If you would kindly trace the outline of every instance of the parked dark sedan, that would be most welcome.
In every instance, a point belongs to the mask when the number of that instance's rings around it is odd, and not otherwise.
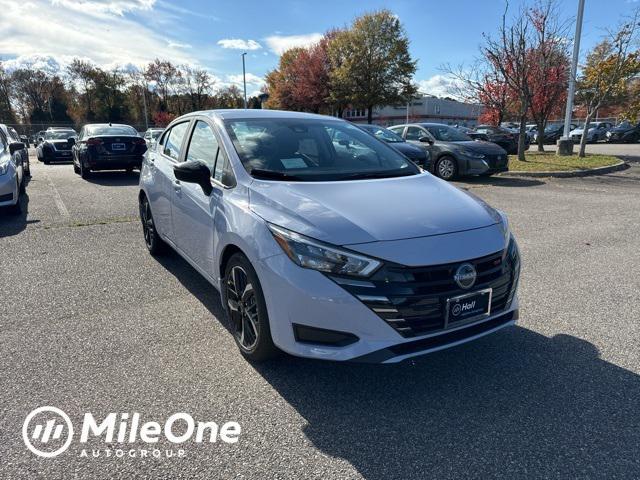
[[[508,160],[506,151],[494,143],[474,140],[457,129],[448,125],[433,123],[418,123],[389,127],[393,132],[399,134],[407,141],[426,149],[431,155],[430,169],[434,174],[445,180],[453,180],[456,176],[471,175],[490,175],[508,170]]]
[[[45,132],[41,142],[37,145],[36,154],[38,160],[48,164],[57,161],[70,161],[72,157],[71,152],[72,143],[68,140],[76,136],[75,130],[71,129],[50,129]]]
[[[627,121],[624,121],[617,126],[612,129],[606,134],[608,142],[619,142],[630,143],[637,142],[640,138],[640,123],[635,125]]]
[[[403,154],[413,162],[427,171],[430,166],[430,155],[425,149],[415,146],[407,142],[400,136],[390,130],[380,126],[366,124],[368,125],[356,125],[373,136],[387,143],[393,148]]]
[[[489,140],[487,134],[481,133],[471,128],[460,126],[456,126],[455,128],[468,136],[474,140],[490,141]]]
[[[518,133],[515,133],[505,128],[491,125],[480,125],[475,128],[476,131],[486,135],[488,141],[496,144],[506,150],[508,154],[517,154],[518,150]],[[525,139],[525,146],[528,150],[530,143],[529,135],[527,135]]]
[[[549,124],[545,127],[544,132],[544,144],[554,144],[562,137],[564,128],[564,124],[558,123]],[[535,132],[533,141],[537,143],[539,133]],[[572,123],[570,125],[570,131],[576,128],[576,124]]]
[[[78,137],[73,146],[73,157],[74,171],[86,179],[92,171],[107,170],[125,170],[130,173],[135,168],[140,169],[142,164],[143,156],[147,149],[145,139],[139,136],[137,131],[131,126],[120,124],[88,124],[82,128]]]

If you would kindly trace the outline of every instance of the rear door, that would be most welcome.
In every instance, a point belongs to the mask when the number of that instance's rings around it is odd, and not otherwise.
[[[159,232],[175,244],[175,239],[172,221],[172,207],[174,182],[176,181],[173,169],[180,159],[182,154],[182,149],[190,123],[190,119],[175,124],[164,133],[159,144],[149,154],[148,158],[150,171],[153,177],[154,192],[149,192],[149,199],[155,224]]]
[[[206,275],[215,279],[213,254],[214,250],[214,218],[222,193],[222,188],[219,182],[212,181],[213,189],[210,195],[205,194],[201,186],[196,184],[182,182],[175,180],[173,186],[173,204],[172,215],[176,246]],[[200,161],[207,165],[212,175],[216,173],[216,164],[222,167],[224,160],[224,154],[220,153],[220,145],[212,126],[205,119],[196,119],[193,124],[188,140],[185,144],[185,154],[180,161]]]

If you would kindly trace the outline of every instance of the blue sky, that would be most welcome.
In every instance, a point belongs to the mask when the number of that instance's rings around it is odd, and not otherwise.
[[[400,18],[411,40],[411,52],[419,64],[415,79],[425,92],[442,95],[446,93],[448,81],[439,69],[445,63],[470,63],[476,54],[484,32],[492,33],[498,24],[504,7],[503,0],[427,0],[365,1],[333,0],[311,1],[289,0],[270,1],[266,0],[185,0],[0,0],[0,57],[10,69],[29,62],[39,68],[56,69],[78,56],[107,67],[139,65],[156,57],[168,58],[178,63],[196,64],[206,68],[214,75],[219,85],[239,82],[241,71],[240,53],[246,49],[249,90],[257,90],[265,73],[276,65],[281,52],[288,46],[311,43],[329,28],[348,25],[355,16],[379,8],[388,8]],[[625,12],[640,5],[639,0],[587,0],[583,34],[583,52],[599,40],[607,27],[614,26]],[[560,7],[568,17],[574,17],[578,0],[560,0]],[[520,0],[511,0],[512,9],[518,8]]]

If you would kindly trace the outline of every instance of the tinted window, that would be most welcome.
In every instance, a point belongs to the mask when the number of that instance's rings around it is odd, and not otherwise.
[[[406,140],[419,141],[419,139],[425,135],[424,131],[421,128],[417,127],[408,127],[407,130],[406,136]]]
[[[465,134],[455,129],[448,126],[442,125],[437,126],[427,126],[427,130],[431,133],[436,140],[448,142],[471,141],[472,139]]]
[[[125,125],[115,125],[111,126],[107,125],[93,125],[86,127],[86,134],[89,136],[116,136],[120,135],[125,136],[138,136],[138,132],[132,127]]]
[[[195,125],[187,151],[187,160],[195,160],[204,162],[213,171],[218,150],[218,143],[210,126],[206,123],[202,121],[197,121]]]
[[[0,151],[3,151],[7,146],[7,142],[5,138],[4,134],[0,129]]]
[[[271,180],[287,177],[303,181],[327,181],[360,178],[410,175],[419,173],[418,169],[401,154],[350,123],[328,119],[267,118],[263,119],[227,120],[225,126],[245,169],[254,176],[268,175]],[[262,171],[253,174],[254,169]]]
[[[163,153],[168,156],[177,160],[180,154],[180,148],[182,144],[183,139],[186,133],[189,122],[184,122],[174,126],[168,133],[165,137],[166,138],[163,150]]]

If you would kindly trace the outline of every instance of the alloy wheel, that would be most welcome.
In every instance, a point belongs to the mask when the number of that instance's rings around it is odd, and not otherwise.
[[[455,166],[453,162],[450,158],[446,157],[439,161],[438,166],[438,174],[441,178],[445,179],[449,179],[453,177],[455,170]]]
[[[258,316],[258,304],[254,288],[250,281],[246,271],[240,266],[234,266],[231,270],[226,283],[226,296],[230,314],[234,329],[234,335],[238,343],[244,350],[249,351],[253,350],[258,343],[260,331]]]
[[[155,234],[155,230],[150,208],[148,200],[145,197],[140,204],[140,215],[142,223],[144,239],[146,244],[148,248],[152,249],[153,237]]]

